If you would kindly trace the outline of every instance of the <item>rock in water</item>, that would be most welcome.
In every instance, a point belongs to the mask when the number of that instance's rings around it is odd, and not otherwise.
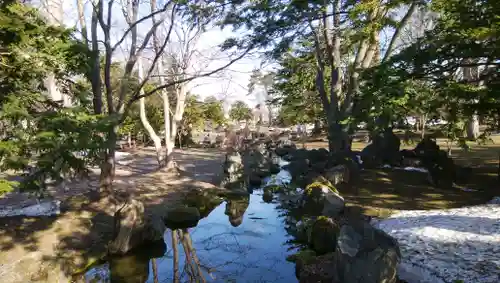
[[[343,226],[340,231],[338,243],[339,248],[336,252],[337,272],[339,282],[349,283],[353,282],[374,283],[393,283],[397,282],[397,267],[401,258],[399,247],[396,240],[384,232],[375,228],[365,221],[357,221],[356,223],[348,224]],[[356,272],[361,270],[364,272]]]
[[[243,167],[243,163],[241,155],[235,150],[232,150],[227,153],[223,166],[224,175],[221,183],[221,187],[236,188],[240,188],[243,181],[244,180],[243,175],[244,172]]]
[[[331,252],[335,251],[336,246],[337,242],[337,237],[339,233],[339,228],[338,224],[328,217],[320,216],[314,223],[311,228],[310,238],[308,240],[311,249],[315,251],[317,255],[322,255]]]
[[[200,213],[198,209],[194,207],[178,207],[167,211],[164,217],[164,221],[166,226],[171,229],[182,229],[194,227],[198,224],[198,222],[201,218]]]
[[[144,211],[144,206],[142,202],[132,199],[128,199],[124,205],[115,213],[115,225],[114,238],[109,245],[108,252],[111,254],[120,254],[122,255],[137,247],[150,242],[154,242],[162,239],[163,234],[165,230],[165,225],[163,225],[161,217],[153,215],[146,215]]]

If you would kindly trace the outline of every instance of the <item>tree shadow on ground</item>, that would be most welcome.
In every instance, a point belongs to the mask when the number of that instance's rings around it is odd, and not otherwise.
[[[359,207],[363,213],[371,216],[382,217],[388,216],[394,210],[420,210],[453,208],[474,205],[483,204],[490,200],[498,192],[489,185],[495,182],[494,177],[488,178],[482,175],[473,179],[482,182],[477,184],[472,184],[475,191],[465,191],[459,188],[455,188],[447,190],[435,188],[428,183],[426,173],[393,169],[373,169],[362,171],[358,180],[350,187],[341,189],[341,193],[346,197],[348,205]],[[474,170],[476,174],[484,174],[479,170]],[[470,187],[467,183],[464,187]]]
[[[104,199],[96,200],[95,195],[88,187],[82,189],[76,194],[68,194],[71,196],[59,196],[55,198],[62,200],[60,215],[52,217],[8,217],[0,218],[0,252],[4,260],[0,259],[0,275],[18,274],[9,282],[26,282],[34,279],[54,282],[63,278],[67,278],[102,258],[107,252],[107,243],[113,238],[114,204],[108,202]],[[143,202],[147,213],[170,207],[181,201],[186,193],[194,189],[202,189],[213,188],[213,185],[201,181],[192,173],[188,171],[177,172],[172,174],[160,170],[152,173],[123,176],[118,176],[114,189],[128,191],[134,198]],[[209,169],[215,174],[221,167],[221,163],[217,159],[206,165],[205,170]],[[183,158],[183,163],[188,165],[197,158],[193,156]],[[145,158],[151,155],[141,154],[138,159]],[[200,170],[197,166],[192,166],[192,170]],[[132,162],[142,162],[136,159]],[[98,176],[90,176],[94,179]]]

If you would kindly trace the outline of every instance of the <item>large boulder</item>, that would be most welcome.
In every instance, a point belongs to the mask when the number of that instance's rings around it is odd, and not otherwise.
[[[365,221],[360,221],[354,223],[344,224],[340,229],[335,252],[314,258],[300,270],[299,279],[301,283],[317,282],[354,283],[398,283],[396,274],[397,266],[401,258],[399,247],[397,241],[382,231],[375,228]]]
[[[344,183],[346,184],[350,182],[351,171],[347,165],[342,164],[336,166],[332,168],[327,169],[324,174],[323,174],[325,178],[335,186],[340,185],[338,184]]]
[[[311,172],[312,177],[309,177],[309,183],[303,191],[303,205],[307,212],[312,215],[320,215],[325,214],[331,216],[333,216],[342,211],[345,205],[344,200],[340,195],[336,188],[325,178],[321,175],[316,175]]]
[[[338,249],[336,253],[337,260],[337,264],[336,268],[339,282],[350,283],[350,282],[377,283],[385,282],[390,283],[397,282],[397,267],[401,258],[400,250],[396,240],[384,232],[375,228],[365,221],[355,221],[341,227],[338,240]],[[357,270],[363,270],[363,272],[352,272]]]
[[[108,250],[109,254],[123,255],[136,248],[143,245],[161,240],[164,232],[166,228],[162,221],[162,217],[154,214],[146,214],[145,212],[143,203],[132,198],[128,197],[120,209],[115,212],[114,219],[114,239],[109,243]]]
[[[296,147],[293,145],[286,144],[276,148],[275,151],[278,156],[281,157],[291,154],[296,150]]]
[[[252,186],[258,186],[262,183],[262,179],[269,174],[270,164],[269,160],[257,147],[249,148],[242,152],[242,156],[244,177],[248,184]]]
[[[452,188],[454,183],[457,178],[457,173],[458,171],[452,159],[448,156],[447,152],[440,149],[435,140],[427,137],[420,141],[413,151],[417,158],[421,160],[421,164],[429,171],[429,180],[433,186],[444,188]]]
[[[400,149],[401,142],[399,138],[394,133],[390,127],[384,131],[375,135],[372,139],[372,142],[361,151],[361,156],[363,163],[365,167],[371,167],[378,166],[384,164],[395,165],[399,165],[401,160]]]
[[[335,251],[337,241],[337,237],[339,233],[339,226],[332,218],[321,216],[315,220],[310,229],[308,243],[311,249],[314,250],[317,255],[321,255]]]
[[[295,159],[291,161],[290,161],[288,165],[283,166],[283,169],[287,170],[292,176],[292,178],[293,182],[298,184],[300,186],[305,185],[307,185],[302,183],[305,181],[305,178],[309,171],[309,163],[308,159]]]
[[[226,154],[225,160],[223,164],[223,178],[221,182],[221,187],[225,187],[231,189],[236,188],[240,188],[242,183],[244,182],[244,174],[243,161],[241,155],[237,151],[233,150],[229,150]]]

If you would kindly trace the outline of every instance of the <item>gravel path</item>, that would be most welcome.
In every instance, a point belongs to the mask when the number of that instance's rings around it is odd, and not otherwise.
[[[419,283],[423,282],[436,283],[444,282],[449,283],[459,282],[468,283],[500,283],[500,204],[488,204],[486,205],[444,210],[416,211],[401,211],[384,220],[374,221],[374,225],[396,238],[399,242],[403,258],[401,266],[401,278],[411,283]]]

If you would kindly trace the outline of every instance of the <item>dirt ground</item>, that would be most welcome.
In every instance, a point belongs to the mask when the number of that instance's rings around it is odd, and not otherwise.
[[[0,218],[0,277],[4,283],[39,282],[71,282],[72,275],[98,260],[105,254],[106,246],[112,236],[114,205],[105,201],[92,201],[93,197],[90,188],[97,186],[97,175],[93,175],[90,179],[83,182],[68,184],[69,192],[62,189],[50,191],[52,197],[62,201],[62,213],[56,217],[18,217]],[[158,207],[175,205],[190,189],[214,187],[209,182],[214,180],[221,169],[221,153],[216,150],[179,150],[174,154],[177,164],[189,173],[182,176],[172,176],[166,173],[156,172],[156,163],[153,150],[143,149],[134,152],[118,164],[115,189],[126,190],[139,200],[143,201],[147,209],[154,209]],[[10,194],[2,198],[3,205],[8,205],[20,200],[25,206],[35,201],[25,196]]]

